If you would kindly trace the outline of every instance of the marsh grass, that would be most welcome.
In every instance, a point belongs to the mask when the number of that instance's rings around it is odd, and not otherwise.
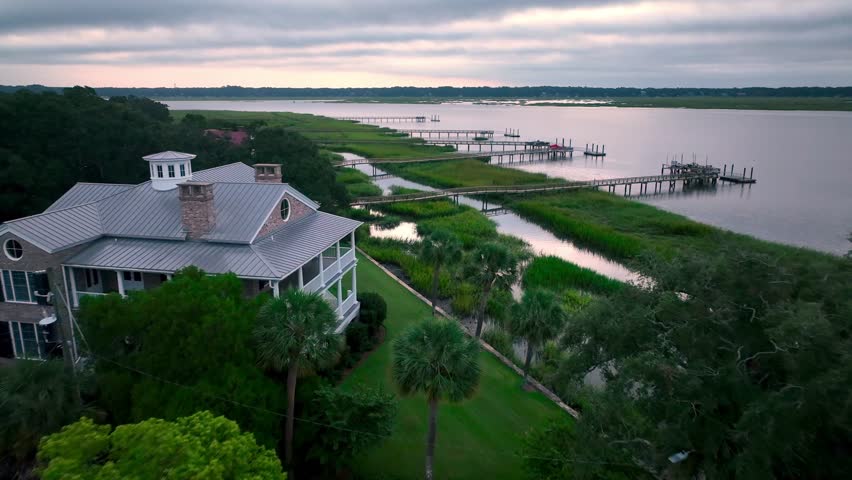
[[[417,230],[419,235],[424,236],[428,235],[436,230],[446,230],[456,235],[466,249],[472,248],[484,241],[497,238],[497,230],[496,225],[493,221],[471,207],[463,207],[464,209],[461,213],[428,219],[418,222]]]
[[[571,289],[576,289],[593,293],[604,294],[610,293],[622,288],[624,284],[595,272],[554,256],[535,257],[527,266],[523,279],[523,288],[545,288],[561,292]],[[573,299],[566,298],[566,302]]]
[[[384,170],[414,181],[420,182],[433,187],[444,188],[492,185],[513,185],[533,183],[563,182],[564,180],[550,178],[543,174],[531,173],[518,170],[490,165],[483,161],[471,159],[435,162],[403,164],[388,164],[383,166]]]
[[[338,183],[342,183],[351,197],[377,196],[382,194],[381,188],[373,184],[369,176],[364,173],[352,168],[338,168],[336,178]]]

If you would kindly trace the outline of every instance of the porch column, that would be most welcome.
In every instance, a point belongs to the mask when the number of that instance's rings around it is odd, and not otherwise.
[[[336,243],[336,259],[338,274],[341,270],[341,263],[340,261],[341,257],[341,252],[340,243],[339,239]]]
[[[356,300],[357,298],[357,280],[356,269],[354,266],[351,270],[351,276],[352,280],[351,282],[352,290],[352,294],[356,295]]]
[[[338,304],[337,308],[338,312],[338,316],[342,316],[344,312],[342,310],[342,304],[343,300],[342,293],[342,277],[339,277],[337,283],[337,300]]]
[[[355,231],[353,230],[350,234],[350,241],[351,247],[353,250],[354,252],[355,246]]]
[[[116,270],[115,272],[117,277],[118,292],[123,298],[125,295],[125,289],[123,281],[123,272],[121,271]]]
[[[303,270],[303,266],[298,269],[298,285],[300,290],[304,288]]]
[[[320,273],[321,283],[324,287],[325,283],[324,271],[323,260],[323,255],[321,252],[319,255],[319,269]]]
[[[274,281],[273,283],[272,281],[273,296],[274,298],[278,298],[279,296],[279,281]]]
[[[75,308],[79,306],[75,274],[75,267],[69,267],[69,275],[71,287],[71,300],[72,304]]]
[[[171,281],[172,279],[172,274],[166,274],[167,281]]]

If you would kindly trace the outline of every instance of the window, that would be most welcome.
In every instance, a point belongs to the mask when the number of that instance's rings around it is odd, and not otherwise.
[[[3,292],[7,302],[32,303],[36,303],[35,290],[35,280],[33,272],[14,271],[2,270],[2,278]]]
[[[157,172],[157,177],[159,178],[163,178],[163,172],[162,165],[158,165],[156,166]]]
[[[15,357],[25,359],[43,359],[47,354],[47,350],[44,337],[40,335],[38,325],[34,324],[11,321],[7,322],[10,334],[12,338]]]
[[[186,173],[185,164],[181,163],[179,167],[180,169],[180,175],[181,177],[186,176]]]
[[[290,204],[289,200],[285,198],[281,203],[280,208],[280,210],[281,216],[284,221],[288,221],[290,214]]]
[[[124,281],[130,281],[141,282],[142,280],[141,272],[136,272],[124,271],[123,273],[123,277]]]
[[[168,167],[168,177],[170,178],[174,178],[175,176],[175,169],[173,164],[169,164]]]
[[[19,260],[22,256],[23,250],[21,243],[14,239],[8,239],[4,244],[4,251],[7,257],[12,260],[15,261]]]
[[[87,288],[99,284],[99,277],[98,270],[92,269],[86,269],[85,272],[86,280],[86,284]]]

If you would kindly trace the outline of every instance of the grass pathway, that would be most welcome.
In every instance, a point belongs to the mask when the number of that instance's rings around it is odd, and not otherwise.
[[[521,387],[522,379],[488,353],[481,352],[482,375],[478,392],[471,400],[457,404],[442,404],[439,411],[435,466],[437,479],[499,478],[504,479],[525,479],[519,455],[523,434],[532,427],[541,426],[553,419],[567,415],[538,392],[526,392]],[[386,342],[345,380],[342,389],[361,384],[396,392],[391,376],[391,342],[406,327],[429,317],[430,308],[359,254],[358,283],[360,291],[380,292],[388,303],[387,332]],[[356,462],[355,471],[364,478],[421,479],[423,472],[427,418],[427,408],[424,396],[402,398],[394,434],[388,441],[369,452]]]

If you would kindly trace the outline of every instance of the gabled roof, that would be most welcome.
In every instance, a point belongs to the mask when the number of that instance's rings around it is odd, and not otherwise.
[[[96,201],[104,198],[127,190],[136,186],[132,184],[123,184],[89,183],[80,182],[76,184],[45,210],[45,213],[71,207]]]
[[[315,212],[293,222],[289,222],[280,228],[266,235],[251,246],[267,263],[277,275],[281,278],[289,274],[321,252],[332,246],[345,235],[360,226],[362,222],[322,212]]]
[[[135,186],[127,186],[110,195],[81,186],[80,194],[92,195],[96,200],[7,222],[0,229],[14,233],[49,252],[53,252],[104,236],[169,240],[184,240],[186,236],[182,225],[179,189],[161,191],[151,188],[149,181]],[[285,183],[254,183],[254,169],[240,162],[211,169],[194,172],[193,180],[213,182],[216,223],[212,231],[201,238],[211,242],[236,243],[250,243],[254,241],[269,214],[276,208],[285,194],[289,194],[315,209],[318,205]],[[68,203],[74,203],[75,194],[67,199]]]

